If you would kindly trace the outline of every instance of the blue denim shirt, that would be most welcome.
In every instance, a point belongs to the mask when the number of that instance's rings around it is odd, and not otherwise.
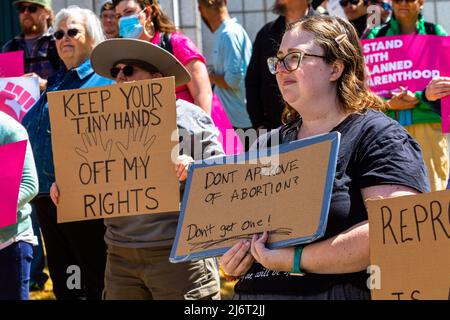
[[[77,67],[70,70],[63,69],[50,78],[48,83],[47,90],[44,92],[36,103],[26,115],[22,122],[28,132],[30,141],[33,151],[39,179],[39,193],[48,193],[53,182],[55,181],[51,139],[50,123],[47,97],[46,93],[55,91],[85,88],[113,84],[112,80],[102,77],[95,73],[91,66],[90,60],[87,60]]]

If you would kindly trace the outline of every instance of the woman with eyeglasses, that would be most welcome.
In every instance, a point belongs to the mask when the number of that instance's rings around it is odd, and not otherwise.
[[[438,78],[431,81],[423,91],[412,92],[406,88],[400,87],[399,93],[393,93],[391,98],[387,101],[389,109],[387,114],[404,126],[409,133],[416,139],[422,150],[425,163],[427,167],[432,191],[442,190],[446,188],[449,172],[449,165],[448,144],[441,128],[441,117],[432,111],[432,104],[438,104],[441,97],[435,95],[448,80]],[[388,23],[373,29],[366,38],[371,39],[387,36],[415,34],[420,35],[434,35],[447,36],[446,32],[440,25],[426,22],[421,13],[425,0],[392,0],[393,15]]]
[[[356,31],[350,23],[338,17],[317,16],[305,19],[288,27],[276,56],[268,60],[269,70],[275,75],[286,106],[284,114],[284,126],[260,137],[252,149],[265,147],[269,142],[273,145],[277,140],[282,144],[333,131],[341,132],[341,139],[325,237],[310,244],[271,250],[265,244],[271,234],[254,235],[251,241],[240,241],[221,257],[220,263],[225,273],[241,278],[235,287],[236,299],[288,299],[311,300],[338,299],[370,299],[366,269],[370,265],[369,252],[369,231],[368,216],[364,203],[367,199],[387,198],[420,193],[429,191],[426,171],[418,145],[399,124],[380,111],[386,104],[366,86],[364,60]]]
[[[101,299],[103,287],[104,272],[106,260],[106,246],[103,239],[105,230],[103,220],[95,220],[57,224],[56,209],[49,195],[51,184],[55,181],[51,139],[51,131],[48,108],[47,93],[62,90],[85,88],[110,84],[114,82],[97,74],[92,69],[89,57],[94,47],[104,39],[102,28],[99,20],[92,11],[75,6],[71,6],[58,12],[55,18],[54,26],[57,52],[65,67],[49,79],[47,89],[23,119],[23,123],[28,132],[35,157],[39,181],[39,194],[34,203],[37,210],[46,249],[49,270],[53,283],[53,290],[57,299]],[[78,266],[81,273],[81,288],[69,288],[67,284],[72,273],[68,272],[70,266]]]

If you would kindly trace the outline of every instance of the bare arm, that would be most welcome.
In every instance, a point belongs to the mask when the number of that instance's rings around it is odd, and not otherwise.
[[[204,63],[199,60],[195,59],[190,62],[186,65],[186,69],[191,73],[192,80],[187,84],[187,86],[194,100],[195,104],[203,109],[207,114],[211,115],[212,96],[212,92],[209,78],[208,74],[207,69]]]
[[[370,264],[369,249],[369,225],[367,220],[366,220],[331,238],[305,246],[301,258],[301,270],[308,273],[327,274],[338,274],[356,272],[364,270]],[[265,247],[265,242],[267,239],[267,232],[261,237],[255,236],[252,242],[252,254],[255,259],[268,269],[288,272],[292,271],[294,256],[294,248],[292,247],[275,250],[270,250]],[[396,197],[400,196],[418,194],[418,191],[404,186],[396,185],[381,185],[366,188],[361,190],[362,195],[364,200],[372,199]]]

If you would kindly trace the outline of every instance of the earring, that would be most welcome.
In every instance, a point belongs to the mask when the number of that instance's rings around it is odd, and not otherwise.
[[[147,37],[152,38],[153,38],[154,34],[155,34],[155,30],[153,22],[151,21],[146,20],[144,26],[144,31]]]

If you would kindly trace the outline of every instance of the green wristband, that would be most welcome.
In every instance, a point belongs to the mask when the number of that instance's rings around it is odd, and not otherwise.
[[[300,268],[301,257],[303,250],[304,247],[302,246],[298,246],[296,247],[295,248],[294,260],[293,264],[292,273],[298,274],[302,274],[303,273]]]

